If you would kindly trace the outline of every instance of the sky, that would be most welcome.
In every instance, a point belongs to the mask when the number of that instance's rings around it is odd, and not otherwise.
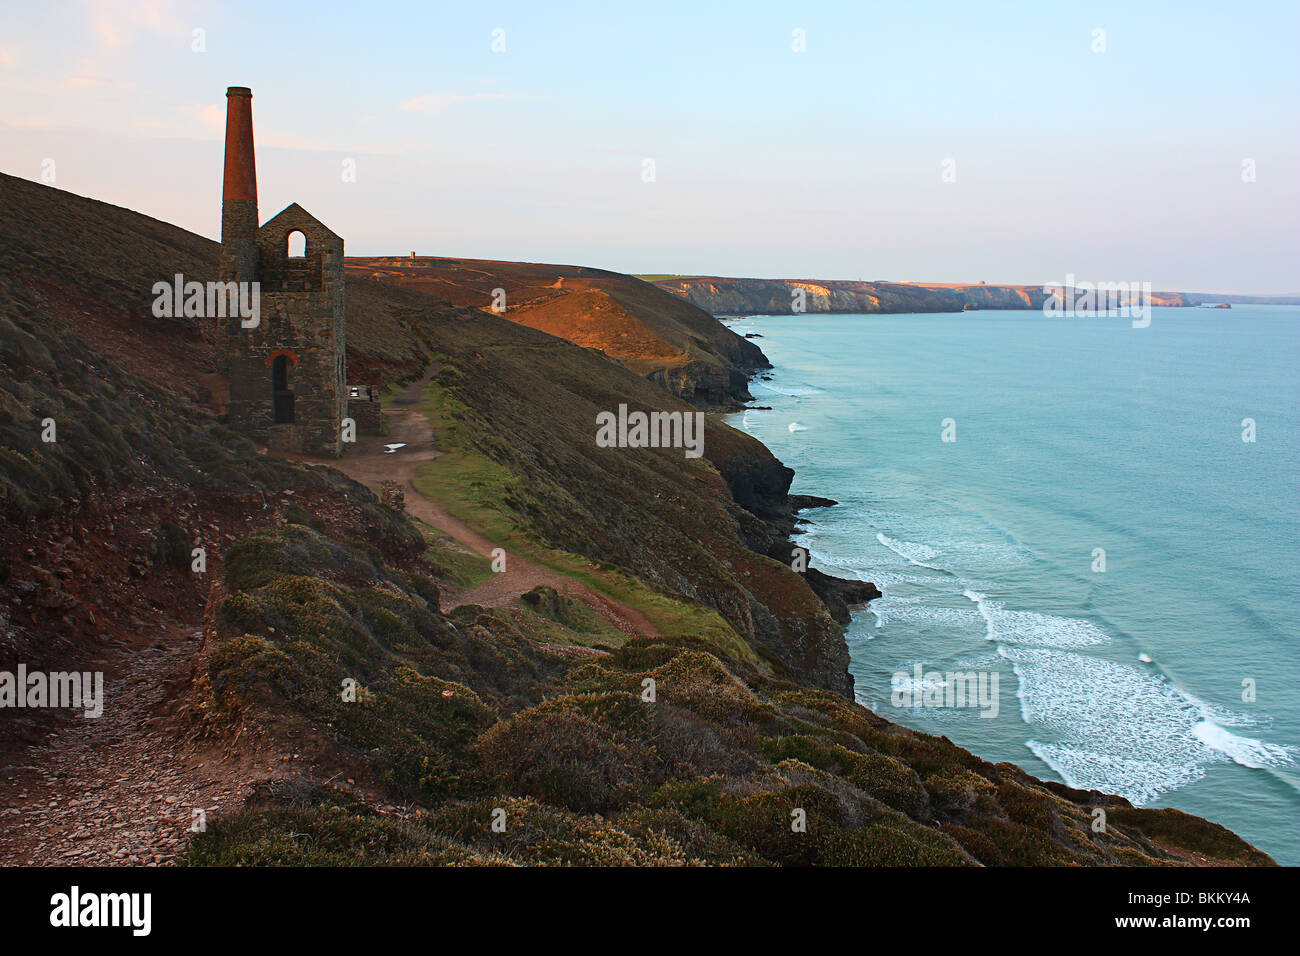
[[[345,238],[347,255],[435,255],[580,264],[634,273],[953,282],[1151,281],[1156,290],[1300,294],[1300,2],[873,2],[464,3],[202,2],[197,0],[0,0],[0,170],[145,213],[217,239],[226,87],[252,87],[261,218],[297,201]]]

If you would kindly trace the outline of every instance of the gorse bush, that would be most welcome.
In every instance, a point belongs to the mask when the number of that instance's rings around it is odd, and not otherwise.
[[[636,865],[1041,865],[1169,861],[1174,857],[1140,832],[1148,812],[1124,809],[1105,833],[1093,833],[1087,803],[1050,791],[1010,765],[990,766],[945,740],[897,728],[855,703],[744,668],[684,642],[621,638],[606,651],[591,651],[586,614],[544,591],[526,596],[514,610],[462,607],[447,616],[438,610],[436,586],[420,573],[394,570],[376,556],[384,545],[362,549],[293,522],[254,533],[228,550],[207,673],[216,705],[209,719],[272,720],[287,712],[306,716],[320,731],[317,747],[389,796],[415,802],[417,810],[395,818],[361,800],[305,781],[300,792],[268,791],[239,815],[214,821],[194,840],[193,863],[314,863]],[[1252,851],[1226,831],[1183,826],[1173,817],[1152,821],[1164,844],[1249,859]],[[565,635],[585,655],[567,655],[556,641]],[[358,688],[355,703],[341,692],[348,679]]]

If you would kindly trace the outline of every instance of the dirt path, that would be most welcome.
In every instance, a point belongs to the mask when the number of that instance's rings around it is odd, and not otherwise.
[[[255,783],[284,774],[291,766],[280,757],[259,756],[255,747],[241,747],[237,758],[218,746],[198,745],[185,739],[182,721],[162,715],[165,703],[174,702],[173,689],[188,681],[201,644],[201,628],[165,628],[151,645],[126,647],[104,662],[103,715],[94,719],[71,712],[49,726],[45,740],[11,755],[0,771],[0,790],[6,795],[0,814],[0,865],[168,865],[183,854],[197,808],[208,817],[238,809]]]
[[[188,686],[201,646],[202,628],[163,624],[146,630],[139,639],[119,646],[89,668],[104,672],[104,709],[99,719],[66,714],[51,721],[44,740],[0,757],[0,865],[173,865],[184,852],[197,808],[210,818],[239,809],[256,784],[301,772],[313,760],[302,755],[269,751],[267,742],[244,739],[236,747],[190,740],[187,721],[166,711],[178,702],[177,690]],[[376,489],[382,479],[396,480],[404,487],[407,511],[487,558],[497,546],[417,491],[412,482],[419,467],[436,459],[431,424],[417,409],[426,378],[404,390],[386,409],[391,433],[383,437],[363,437],[342,461],[328,464]],[[467,592],[443,594],[444,609],[466,604],[505,605],[543,583],[584,602],[626,634],[658,635],[656,627],[638,611],[595,592],[582,583],[509,553],[506,570]],[[390,454],[385,446],[391,443],[405,446]]]
[[[381,480],[394,480],[403,488],[407,512],[446,534],[476,554],[489,559],[498,545],[452,515],[444,506],[418,492],[413,483],[419,468],[435,460],[439,453],[433,448],[433,431],[427,418],[418,410],[423,388],[436,372],[435,366],[426,376],[405,389],[383,408],[390,428],[387,436],[362,436],[341,460],[330,465],[377,491]],[[504,606],[513,603],[519,596],[542,584],[583,602],[625,634],[660,636],[658,629],[639,611],[606,597],[577,580],[541,566],[518,554],[506,553],[506,571],[493,574],[489,580],[470,590],[444,593],[441,607],[445,611],[460,605]],[[390,453],[390,445],[403,445]]]

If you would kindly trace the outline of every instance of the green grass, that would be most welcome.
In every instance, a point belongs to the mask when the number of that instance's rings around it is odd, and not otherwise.
[[[536,639],[555,643],[604,648],[618,648],[628,641],[629,637],[583,602],[555,592],[553,588],[543,586],[521,596],[513,609],[492,609],[496,612],[521,616],[524,620],[518,622],[521,629]]]
[[[490,560],[474,553],[446,534],[428,525],[414,516],[409,516],[412,523],[416,525],[426,541],[425,559],[438,570],[440,579],[458,588],[467,590],[476,587],[489,579],[492,573]]]
[[[637,578],[611,565],[595,563],[582,556],[546,546],[503,504],[518,481],[510,471],[467,446],[463,439],[464,428],[456,404],[439,384],[431,382],[425,385],[419,411],[427,416],[433,428],[440,457],[420,469],[413,483],[418,492],[444,505],[452,515],[507,550],[572,579],[645,615],[667,637],[702,642],[730,658],[767,673],[769,666],[714,609],[687,603],[656,592]]]

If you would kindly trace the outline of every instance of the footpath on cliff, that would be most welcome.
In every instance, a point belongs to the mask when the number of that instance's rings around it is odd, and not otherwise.
[[[170,865],[180,861],[193,827],[205,825],[207,816],[237,811],[257,785],[293,774],[299,767],[293,753],[275,752],[261,740],[247,739],[237,748],[222,740],[197,739],[187,718],[175,709],[187,696],[176,691],[189,685],[202,644],[202,628],[154,623],[141,644],[121,645],[103,657],[104,697],[113,701],[96,719],[85,718],[80,711],[56,715],[42,730],[42,739],[19,751],[0,771],[0,787],[5,793],[5,805],[0,811],[0,865]]]
[[[0,772],[0,784],[7,793],[6,807],[0,810],[0,865],[173,865],[181,861],[198,809],[208,816],[237,811],[256,787],[298,773],[303,758],[260,739],[244,738],[238,745],[194,738],[188,721],[175,710],[188,696],[175,693],[192,677],[202,645],[202,630],[161,621],[151,623],[139,646],[117,648],[104,656],[105,693],[119,703],[95,719],[64,715],[44,730],[44,740],[26,749]],[[363,436],[341,461],[313,464],[335,468],[377,491],[382,480],[396,481],[403,490],[408,513],[488,559],[499,546],[451,514],[446,507],[419,492],[413,484],[420,468],[437,461],[432,425],[419,410],[423,388],[437,371],[437,366],[401,392],[385,408],[390,433],[383,436]],[[505,569],[474,588],[442,592],[441,611],[465,605],[507,606],[541,584],[580,601],[627,635],[659,636],[656,626],[639,611],[599,593],[582,582],[509,552]]]
[[[449,512],[445,506],[421,493],[413,483],[421,468],[435,462],[440,454],[434,446],[434,432],[428,419],[419,409],[424,387],[438,371],[434,362],[424,376],[404,389],[383,407],[389,433],[381,436],[361,436],[341,460],[328,464],[377,492],[383,480],[395,481],[404,493],[406,511],[481,557],[490,558],[501,545],[488,539]],[[463,605],[507,606],[538,586],[550,586],[558,592],[588,605],[593,611],[627,635],[662,636],[654,624],[639,611],[599,593],[577,579],[542,566],[507,549],[505,568],[475,588],[459,591],[443,591],[440,610],[446,612]]]

